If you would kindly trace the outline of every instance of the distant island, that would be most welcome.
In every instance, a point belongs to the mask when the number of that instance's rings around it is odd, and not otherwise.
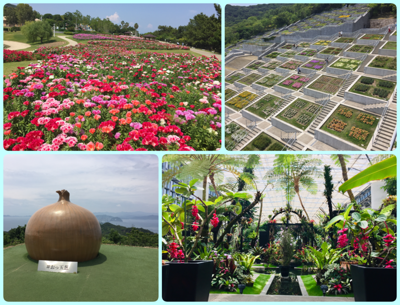
[[[121,218],[117,217],[115,217],[107,215],[96,215],[96,219],[97,218],[99,222],[123,222],[123,220]]]

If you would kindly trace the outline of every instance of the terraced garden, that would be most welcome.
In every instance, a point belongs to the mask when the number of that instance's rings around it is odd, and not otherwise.
[[[358,39],[367,40],[381,40],[383,39],[385,35],[381,34],[364,34],[363,36]]]
[[[330,66],[330,67],[348,70],[351,70],[356,71],[360,65],[361,65],[362,61],[354,59],[340,58],[334,63]]]
[[[397,57],[378,56],[373,59],[373,60],[369,65],[369,67],[373,67],[377,68],[393,70],[397,70],[397,64],[396,66],[397,58]]]
[[[313,59],[302,65],[302,67],[309,69],[317,70],[321,70],[324,66],[326,64],[325,60],[324,60]]]
[[[345,51],[353,52],[364,53],[371,53],[374,48],[373,46],[367,45],[353,45],[352,47]]]
[[[282,68],[290,70],[296,70],[297,67],[303,64],[301,63],[303,62],[294,60],[290,60],[288,61],[278,67],[281,68]]]
[[[231,89],[227,88],[226,90],[225,88],[225,100],[228,100],[238,93],[238,92],[235,91]]]
[[[278,84],[280,86],[296,91],[303,87],[310,79],[307,77],[295,74],[293,75],[292,75],[284,81]]]
[[[258,80],[263,77],[263,76],[259,74],[252,73],[243,78],[238,81],[239,83],[244,84],[248,86]]]
[[[296,55],[300,55],[303,56],[307,56],[311,57],[315,55],[318,51],[314,49],[307,49],[303,50]]]
[[[303,130],[305,130],[312,122],[318,113],[322,106],[299,98],[295,100],[292,104],[277,115],[277,118],[290,124]]]
[[[393,50],[397,50],[397,42],[392,41],[388,41],[382,48],[383,49]]]
[[[270,74],[260,80],[255,83],[257,84],[266,87],[271,87],[273,86],[282,80],[285,77],[275,74]]]
[[[378,117],[359,110],[343,106],[339,106],[324,124],[321,129],[338,137],[366,149],[374,133],[379,121]]]
[[[308,48],[310,45],[310,43],[306,42],[300,42],[302,43],[298,44],[298,46],[304,48]]]
[[[247,130],[238,124],[234,123],[236,122],[232,122],[226,126],[225,129],[225,146],[227,150],[233,150],[240,141],[246,136],[247,132]]]
[[[295,56],[298,52],[294,51],[288,51],[279,55],[282,57],[291,58]]]
[[[344,80],[342,79],[323,75],[316,80],[310,85],[309,84],[308,88],[319,91],[331,94],[336,94],[344,82]]]
[[[275,58],[282,54],[283,53],[278,52],[274,51],[276,52],[273,52],[269,54],[268,54],[265,56],[263,57],[271,58]]]
[[[244,108],[250,103],[256,99],[259,96],[255,94],[248,91],[244,91],[237,96],[231,99],[226,102],[228,106],[238,111],[242,110]]]
[[[293,44],[287,44],[281,47],[280,48],[289,50],[293,48]]]
[[[257,61],[246,67],[247,68],[254,70],[256,70],[265,64],[265,62],[261,61]]]
[[[279,151],[283,150],[284,146],[284,145],[274,139],[266,134],[262,133],[250,142],[247,146],[242,149],[244,151]]]
[[[372,78],[370,77],[362,76],[351,88],[349,91],[355,93],[365,95],[367,96],[384,100],[389,100],[392,95],[396,86],[395,82],[379,79]]]
[[[340,43],[353,43],[355,40],[355,38],[341,37],[339,38],[333,42]]]
[[[318,41],[312,45],[323,46],[327,46],[332,42],[328,40],[320,40]]]
[[[329,47],[324,49],[319,53],[321,54],[332,55],[336,55],[340,54],[340,53],[343,49],[341,48],[333,47]]]
[[[282,62],[281,61],[273,60],[269,62],[263,66],[261,67],[264,68],[271,70],[276,70],[274,69],[282,64]]]
[[[240,73],[236,73],[236,74],[231,75],[225,78],[225,82],[231,84],[232,84],[236,81],[245,76],[245,75]]]
[[[246,110],[255,114],[264,119],[266,119],[272,114],[283,104],[283,100],[280,98],[276,96],[269,94],[268,94],[247,108],[246,109]]]

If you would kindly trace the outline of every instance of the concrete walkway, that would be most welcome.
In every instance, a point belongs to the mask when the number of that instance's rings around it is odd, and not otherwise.
[[[216,54],[211,52],[199,49],[198,49],[191,47],[190,50],[196,53],[207,56],[208,57],[215,55],[221,62],[221,56],[220,54]]]
[[[354,298],[340,297],[327,297],[305,296],[296,296],[274,295],[249,295],[231,294],[233,295],[225,294],[210,294],[208,302],[355,302]]]
[[[22,50],[31,47],[31,45],[24,43],[13,41],[11,41],[3,40],[3,44],[7,45],[10,47],[6,49],[9,50]]]
[[[78,45],[78,42],[75,41],[70,39],[66,38],[66,36],[57,36],[60,38],[67,41],[69,44],[65,46],[73,46]]]

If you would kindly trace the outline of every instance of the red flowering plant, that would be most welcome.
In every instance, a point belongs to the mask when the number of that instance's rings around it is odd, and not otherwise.
[[[322,283],[327,285],[328,289],[327,293],[336,295],[341,294],[349,294],[352,290],[351,284],[352,280],[350,270],[342,267],[338,264],[331,264],[326,267],[327,271],[324,274],[321,280]]]
[[[174,257],[170,255],[174,259],[178,258],[178,260],[186,262],[191,259],[200,244],[200,239],[206,229],[210,230],[217,227],[223,215],[218,215],[217,211],[228,202],[238,198],[250,199],[252,195],[243,192],[233,193],[228,193],[224,196],[220,196],[214,201],[205,201],[195,195],[195,191],[198,189],[195,185],[199,179],[193,179],[187,184],[181,182],[173,187],[176,187],[175,192],[191,199],[180,205],[175,203],[176,199],[168,195],[163,195],[162,202],[162,236],[171,235],[173,242],[168,245],[169,250],[173,244]],[[236,203],[239,209],[240,203]]]
[[[391,214],[395,206],[394,204],[382,207],[378,210],[367,208],[362,210],[358,210],[349,215],[353,205],[351,203],[345,212],[333,218],[325,227],[327,231],[333,224],[339,229],[337,232],[338,234],[337,247],[347,249],[350,256],[357,260],[358,264],[370,267],[374,267],[393,268],[393,264],[396,257],[397,235],[393,230],[388,227],[388,221],[397,225],[397,221],[393,219],[388,218]]]

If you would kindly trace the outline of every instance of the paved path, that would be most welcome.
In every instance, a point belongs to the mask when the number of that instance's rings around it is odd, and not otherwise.
[[[13,41],[9,41],[3,40],[3,44],[7,45],[10,47],[6,49],[9,50],[20,50],[25,49],[31,47],[31,45],[24,43]]]
[[[221,62],[221,55],[219,54],[215,54],[211,52],[199,49],[198,49],[191,47],[190,50],[201,55],[204,55],[209,57],[213,55],[215,55]]]
[[[65,46],[73,46],[78,45],[78,42],[75,41],[70,39],[66,38],[66,36],[57,36],[60,38],[67,41],[69,44]]]

